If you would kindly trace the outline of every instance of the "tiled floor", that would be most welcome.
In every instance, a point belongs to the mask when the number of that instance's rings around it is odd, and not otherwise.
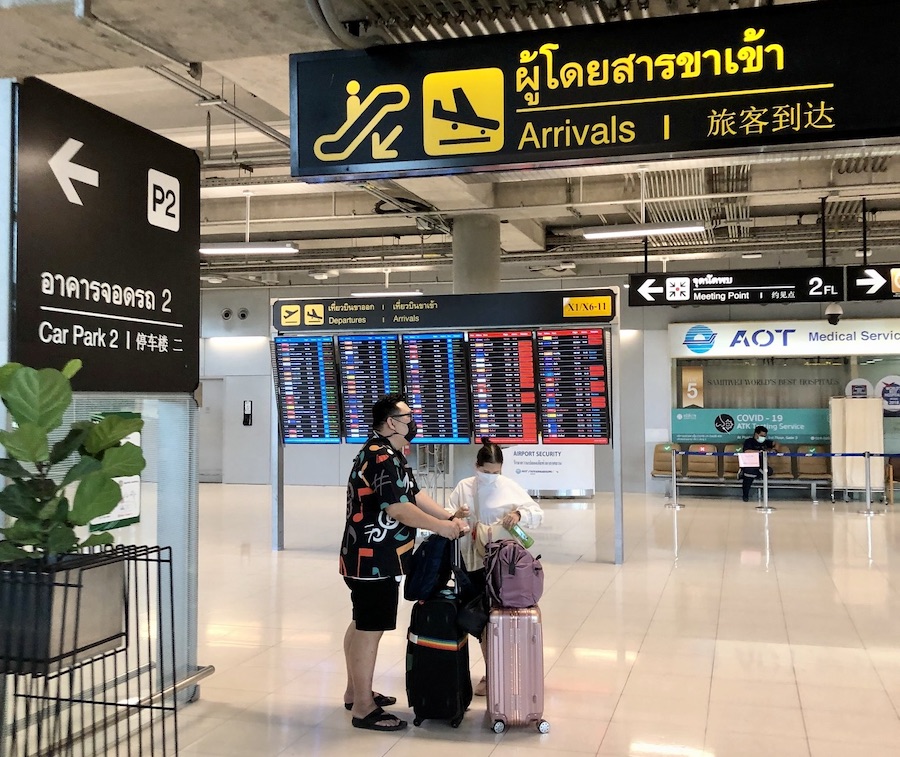
[[[484,699],[476,699],[458,731],[436,721],[393,735],[354,730],[341,704],[345,678],[341,642],[349,617],[348,594],[337,573],[337,549],[343,518],[343,490],[336,488],[288,488],[287,551],[274,555],[269,548],[268,487],[201,486],[200,663],[216,665],[217,673],[202,684],[202,700],[180,712],[181,754],[242,757],[278,755],[527,757],[540,754],[663,757],[893,757],[900,753],[900,543],[895,513],[869,519],[857,514],[858,504],[781,502],[768,518],[739,501],[692,498],[680,513],[666,508],[661,496],[626,496],[626,564],[612,566],[612,507],[606,494],[589,503],[545,502],[546,526],[536,533],[547,579],[544,600],[547,736],[529,728],[493,735],[484,718]],[[382,640],[375,687],[404,701],[404,627]],[[484,671],[477,645],[472,645],[474,679]],[[401,605],[401,627],[410,610]],[[408,707],[393,708],[408,717]]]

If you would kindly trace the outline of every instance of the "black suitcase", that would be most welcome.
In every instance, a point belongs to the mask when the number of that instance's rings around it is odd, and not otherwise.
[[[454,590],[445,589],[434,598],[417,601],[413,607],[408,635],[406,681],[409,705],[414,711],[414,725],[419,726],[424,719],[447,719],[454,728],[459,726],[473,696],[469,665],[468,634],[459,629],[457,620],[460,604]],[[458,544],[454,542],[454,558],[459,565]]]

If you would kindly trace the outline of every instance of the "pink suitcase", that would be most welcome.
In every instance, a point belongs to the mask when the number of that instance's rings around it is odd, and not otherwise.
[[[543,719],[544,686],[543,675],[543,647],[540,609],[536,606],[524,609],[495,608],[491,610],[487,629],[487,711],[496,733],[502,733],[507,726],[535,724],[541,733],[549,733],[549,723]]]

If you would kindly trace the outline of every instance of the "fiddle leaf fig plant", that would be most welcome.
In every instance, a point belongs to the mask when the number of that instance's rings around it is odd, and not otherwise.
[[[6,450],[6,457],[0,460],[0,475],[9,480],[0,493],[0,510],[14,520],[12,524],[0,530],[0,563],[31,559],[50,563],[60,556],[93,546],[113,543],[109,532],[94,534],[80,542],[75,529],[113,511],[122,497],[120,486],[113,478],[138,474],[146,467],[141,448],[122,439],[143,428],[143,419],[110,415],[97,422],[86,420],[73,422],[63,438],[51,444],[50,439],[61,425],[72,400],[71,379],[81,367],[81,360],[71,360],[61,369],[34,369],[14,362],[0,367],[0,397],[15,425],[11,431],[0,430],[0,442]],[[72,466],[67,462],[73,455],[78,458]]]

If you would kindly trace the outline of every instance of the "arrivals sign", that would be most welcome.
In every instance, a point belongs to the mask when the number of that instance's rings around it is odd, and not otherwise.
[[[900,8],[895,0],[823,1],[725,12],[683,15],[416,44],[375,46],[362,51],[330,51],[290,56],[292,176],[321,180],[435,174],[514,166],[525,167],[684,153],[735,152],[801,144],[893,137],[900,133],[900,71],[894,54],[900,30]]]
[[[900,319],[842,320],[835,326],[823,319],[814,321],[783,321],[775,320],[743,322],[697,323],[669,324],[669,351],[672,358],[714,358],[832,356],[863,355],[900,355]]]
[[[629,305],[633,307],[650,306],[705,305],[726,305],[798,302],[829,302],[843,299],[844,291],[843,272],[842,268],[788,268],[784,269],[757,269],[667,274],[636,274],[629,277]]]
[[[16,255],[13,286],[14,303],[10,350],[12,359],[32,366],[61,368],[69,359],[80,358],[85,366],[72,381],[79,391],[188,392],[195,389],[199,375],[199,165],[195,152],[31,77],[18,86]]]
[[[566,291],[416,296],[276,300],[273,304],[273,327],[280,333],[317,333],[358,332],[386,330],[393,331],[456,328],[493,328],[535,326],[562,326],[580,324],[608,324],[615,321],[617,314],[615,287]]]

